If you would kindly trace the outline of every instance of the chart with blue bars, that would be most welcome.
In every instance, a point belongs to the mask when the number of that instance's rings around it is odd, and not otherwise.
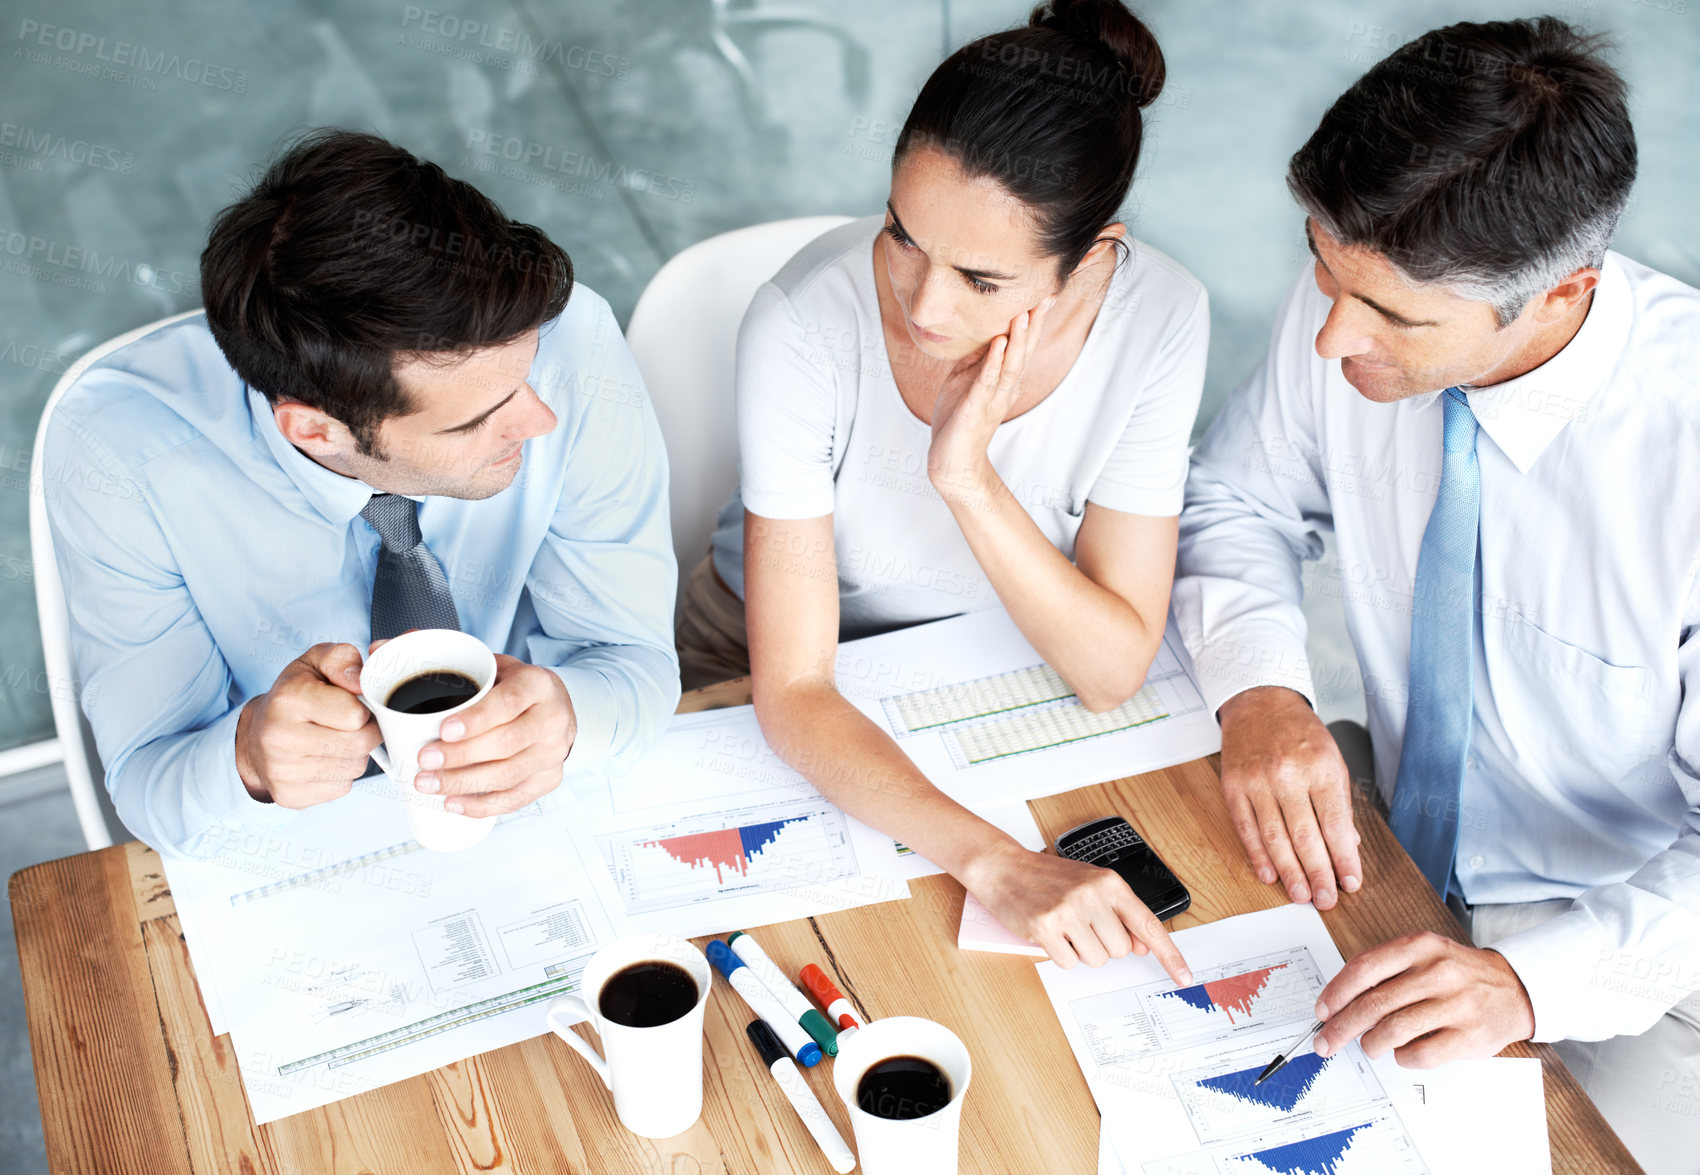
[[[1309,946],[1295,946],[1202,968],[1188,987],[1157,980],[1085,995],[1069,1002],[1071,1017],[1098,1076],[1153,1146],[1137,1169],[1144,1175],[1429,1175],[1427,1167],[1375,1067],[1355,1042],[1326,1058],[1303,1048],[1263,1084],[1256,1081],[1273,1056],[1309,1026],[1325,976]]]
[[[1224,1157],[1220,1169],[1223,1175],[1411,1175],[1428,1170],[1395,1115],[1385,1112],[1334,1129]]]
[[[1301,1124],[1349,1107],[1370,1103],[1382,1095],[1381,1087],[1364,1059],[1350,1050],[1328,1059],[1303,1051],[1261,1085],[1255,1081],[1270,1060],[1267,1047],[1260,1050],[1235,1051],[1208,1065],[1175,1073],[1171,1081],[1200,1142],[1211,1143],[1237,1138],[1279,1126]]]

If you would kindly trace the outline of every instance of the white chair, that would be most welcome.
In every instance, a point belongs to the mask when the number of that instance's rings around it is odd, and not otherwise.
[[[43,459],[44,441],[51,415],[68,388],[97,362],[124,346],[166,325],[196,314],[198,310],[170,316],[126,333],[97,346],[80,357],[57,382],[43,410],[36,434],[30,471],[29,528],[39,622],[51,706],[73,802],[89,850],[110,846],[114,839],[104,811],[111,806],[104,788],[104,775],[89,728],[81,710],[71,652],[68,613],[55,556],[53,537],[47,521]]]
[[[736,484],[738,452],[733,393],[735,347],[739,326],[757,288],[772,277],[795,252],[820,235],[854,218],[842,216],[813,216],[764,223],[717,235],[686,248],[663,265],[641,293],[625,334],[645,381],[666,445],[670,468],[670,508],[674,548],[679,568],[680,604],[690,569],[707,553],[715,517]]]

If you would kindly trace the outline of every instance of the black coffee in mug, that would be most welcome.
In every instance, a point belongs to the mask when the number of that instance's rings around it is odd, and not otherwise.
[[[690,1012],[696,1005],[699,993],[694,977],[684,967],[662,960],[646,960],[628,965],[615,973],[603,984],[597,1004],[604,1019],[626,1027],[639,1028],[656,1027],[673,1022]]]
[[[481,687],[477,681],[466,675],[450,670],[434,670],[415,675],[400,682],[392,688],[384,704],[389,709],[400,713],[417,714],[434,713],[449,710],[476,695]]]
[[[925,1117],[945,1108],[951,1100],[952,1092],[949,1079],[941,1069],[931,1061],[915,1056],[897,1056],[882,1061],[867,1069],[858,1082],[857,1103],[864,1112],[883,1119],[906,1120]]]

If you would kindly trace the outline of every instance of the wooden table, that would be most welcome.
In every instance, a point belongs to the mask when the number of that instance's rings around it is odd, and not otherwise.
[[[259,1128],[253,1124],[228,1036],[213,1037],[157,854],[135,842],[38,865],[9,880],[47,1151],[54,1172],[428,1175],[437,1172],[639,1172],[692,1175],[831,1171],[744,1037],[749,1012],[727,985],[718,982],[706,1016],[704,1114],[692,1131],[661,1143],[637,1138],[619,1126],[608,1094],[581,1059],[549,1034]],[[939,875],[912,883],[913,898],[783,924],[762,930],[761,942],[787,971],[818,961],[867,1017],[914,1013],[949,1025],[969,1046],[976,1070],[962,1118],[961,1170],[973,1173],[1094,1172],[1099,1116],[1030,960],[956,949],[963,890]],[[1256,882],[1225,814],[1212,761],[1199,761],[1031,803],[1048,838],[1088,818],[1118,811],[1138,826],[1193,892],[1192,910],[1175,921],[1176,929],[1281,903],[1280,890]],[[1378,815],[1360,800],[1356,814],[1369,883],[1322,917],[1347,957],[1388,938],[1422,927],[1462,936]],[[1516,1045],[1506,1053],[1543,1060],[1554,1171],[1591,1175],[1639,1168],[1549,1047]],[[681,710],[747,701],[745,683],[732,682],[690,695]],[[823,1065],[809,1072],[809,1082],[848,1140],[852,1132]]]

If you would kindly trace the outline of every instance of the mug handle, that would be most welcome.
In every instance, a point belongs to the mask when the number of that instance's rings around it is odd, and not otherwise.
[[[581,1055],[596,1071],[607,1088],[612,1091],[611,1074],[607,1063],[585,1039],[571,1030],[569,1024],[557,1022],[557,1016],[568,1011],[576,1013],[576,1018],[570,1023],[587,1022],[596,1023],[584,1000],[576,994],[564,994],[551,1001],[545,1016],[545,1023],[558,1037]]]
[[[369,752],[370,757],[375,761],[389,778],[394,782],[395,774],[385,746],[381,743]],[[370,711],[376,716],[376,711],[372,704],[362,693],[357,699]]]

